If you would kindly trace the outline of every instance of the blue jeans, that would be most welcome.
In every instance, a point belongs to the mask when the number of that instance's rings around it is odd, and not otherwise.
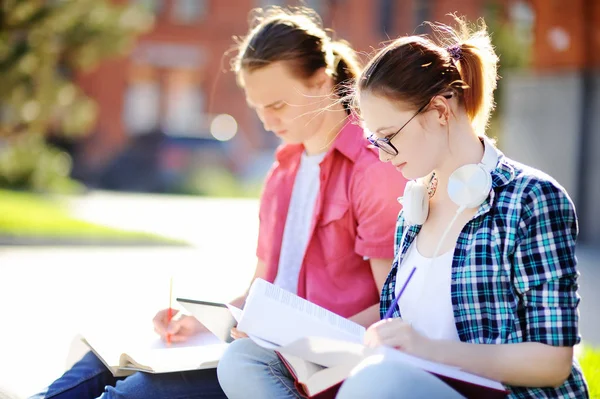
[[[229,399],[265,398],[292,399],[302,398],[294,386],[294,380],[274,351],[260,347],[248,338],[242,338],[231,343],[220,360],[217,369],[219,383]]]
[[[218,382],[215,369],[197,370],[183,372],[160,374],[151,374],[139,372],[129,376],[116,378],[92,352],[88,352],[85,356],[61,377],[50,385],[44,392],[34,395],[30,399],[52,398],[57,399],[148,399],[158,398],[197,399],[216,399],[226,398]]]
[[[455,399],[465,399],[460,394],[435,376],[423,370],[404,363],[392,361],[380,356],[373,356],[364,360],[352,371],[351,375],[341,386],[335,399],[362,399],[367,398],[390,399],[428,399],[432,398]]]

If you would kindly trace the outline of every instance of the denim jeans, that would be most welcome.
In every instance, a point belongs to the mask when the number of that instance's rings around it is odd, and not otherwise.
[[[428,399],[432,398],[455,399],[465,399],[460,394],[435,376],[423,370],[407,364],[388,360],[384,357],[378,356],[373,356],[363,360],[351,373],[351,375],[342,385],[335,399],[362,399],[367,398],[390,399]]]
[[[99,359],[92,352],[88,352],[85,356],[61,377],[55,381],[43,392],[33,396],[29,399],[93,399],[97,398],[104,399],[167,399],[171,398],[184,399],[219,399],[226,398],[218,382],[215,369],[199,370],[161,374],[153,374],[138,372],[126,377],[115,378]]]
[[[218,379],[223,390],[229,399],[265,398],[292,399],[302,398],[294,386],[294,381],[291,375],[273,351],[260,347],[248,338],[243,338],[235,341],[230,344],[220,361],[217,370]]]

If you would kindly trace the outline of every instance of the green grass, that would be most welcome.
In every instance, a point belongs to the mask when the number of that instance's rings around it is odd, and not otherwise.
[[[44,195],[31,193],[0,190],[0,236],[28,239],[27,238],[60,240],[113,241],[121,243],[138,242],[182,244],[181,242],[156,235],[142,232],[125,231],[80,220],[72,217],[60,202]]]
[[[590,390],[590,398],[600,398],[600,348],[593,348],[585,345],[581,354],[579,357],[579,362],[581,366]]]

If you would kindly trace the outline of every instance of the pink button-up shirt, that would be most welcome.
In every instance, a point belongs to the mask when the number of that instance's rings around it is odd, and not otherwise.
[[[376,149],[370,148],[361,128],[352,122],[348,122],[342,129],[320,164],[320,188],[314,208],[308,243],[300,271],[297,292],[299,296],[345,317],[349,317],[379,302],[379,292],[376,286],[368,258],[393,259],[395,223],[400,206],[396,199],[402,195],[406,180],[390,164],[380,163]],[[266,280],[273,282],[277,274],[283,233],[295,178],[304,149],[302,145],[288,145],[280,146],[276,154],[276,160],[267,177],[260,204],[260,222],[257,255],[267,266]]]

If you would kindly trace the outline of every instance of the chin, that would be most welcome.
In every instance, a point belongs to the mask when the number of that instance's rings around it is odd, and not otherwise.
[[[412,172],[411,174],[409,170],[408,172],[406,167],[400,171],[400,172],[405,179],[410,180],[414,180],[418,178],[418,176],[415,176]]]
[[[280,140],[287,144],[302,144],[303,142],[302,138],[294,137],[294,135],[287,133],[289,134],[287,134],[283,136],[278,136]]]
[[[426,175],[407,172],[406,170],[402,170],[401,173],[405,179],[410,180],[416,180],[426,176]]]

